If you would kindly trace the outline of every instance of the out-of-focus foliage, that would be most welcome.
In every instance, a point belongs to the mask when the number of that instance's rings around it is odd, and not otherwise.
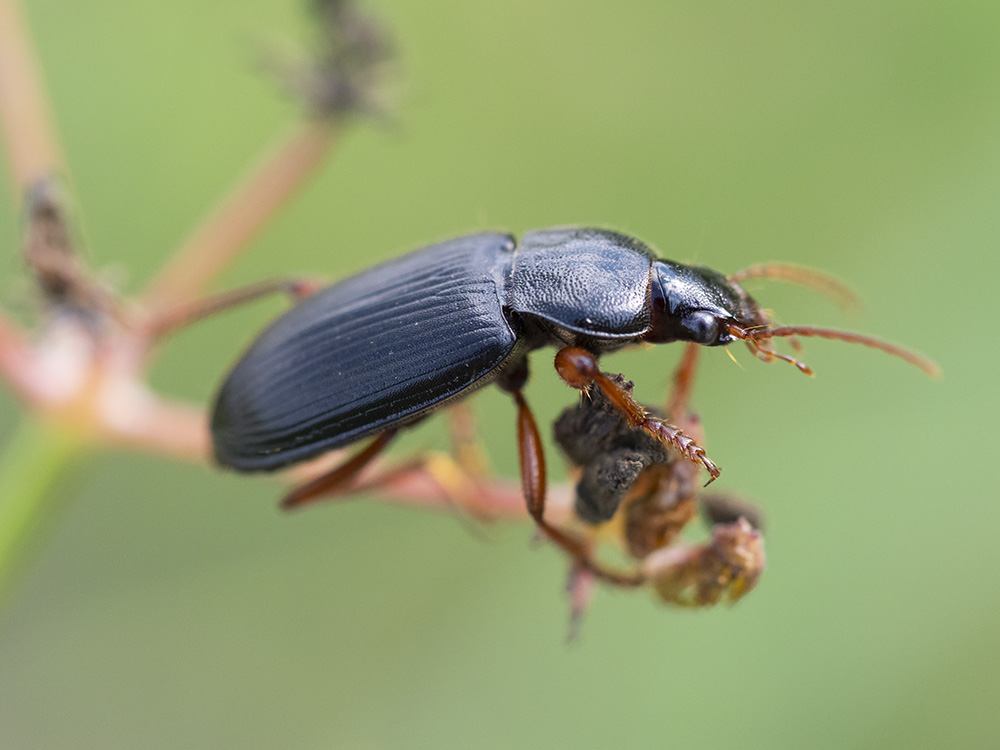
[[[1000,233],[1000,5],[974,2],[710,3],[577,1],[484,3],[380,0],[374,7],[394,31],[403,77],[394,117],[351,134],[329,166],[227,277],[230,285],[292,271],[340,276],[436,238],[482,228],[525,229],[563,223],[602,224],[635,233],[671,257],[730,271],[768,259],[820,266],[854,283],[868,304],[863,317],[849,320],[813,294],[762,282],[752,288],[785,322],[848,326],[917,346],[941,362],[946,378],[937,383],[882,355],[830,342],[808,341],[804,357],[819,373],[814,381],[736,350],[740,370],[720,350],[707,357],[695,395],[713,457],[725,469],[718,488],[744,492],[767,509],[769,566],[755,592],[731,611],[675,612],[624,592],[599,592],[578,643],[565,647],[564,561],[548,547],[531,547],[529,526],[490,528],[486,544],[453,518],[358,502],[286,516],[275,510],[275,485],[143,457],[108,454],[82,467],[66,490],[67,510],[0,625],[0,743],[5,747],[644,747],[989,747],[998,744],[1000,594],[995,581],[997,363],[989,313],[996,298]],[[295,113],[253,69],[262,44],[302,30],[295,2],[33,2],[26,3],[71,165],[91,259],[130,288],[137,288],[248,161]],[[153,379],[165,391],[205,400],[251,334],[282,305],[274,301],[203,324],[172,341]],[[498,472],[514,474],[513,407],[499,394],[484,391],[474,402]],[[615,355],[606,367],[629,374],[643,400],[660,399],[677,353],[666,347]],[[573,398],[539,353],[528,393],[545,425]],[[5,252],[4,297],[17,302],[17,216],[0,212]],[[443,443],[443,429],[433,421],[401,442],[400,451]],[[17,407],[6,394],[0,397],[0,438],[9,433]]]

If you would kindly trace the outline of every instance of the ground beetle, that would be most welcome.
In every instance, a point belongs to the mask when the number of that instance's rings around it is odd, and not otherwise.
[[[634,428],[644,430],[708,471],[711,482],[720,472],[701,447],[668,421],[650,416],[597,367],[598,356],[637,343],[687,342],[714,347],[742,339],[761,360],[784,359],[808,373],[807,366],[762,344],[779,336],[818,336],[865,344],[902,357],[933,375],[935,365],[913,353],[865,336],[808,327],[771,327],[764,312],[738,282],[750,277],[782,278],[814,285],[823,277],[788,265],[760,265],[729,277],[709,269],[661,260],[642,242],[617,232],[591,228],[550,228],[527,233],[519,243],[508,233],[479,233],[442,242],[382,264],[313,294],[265,329],[222,384],[212,419],[214,450],[219,463],[241,471],[273,471],[373,435],[371,444],[335,470],[291,492],[285,499],[286,507],[303,504],[348,482],[402,429],[435,409],[493,381],[515,398],[522,485],[530,514],[549,537],[576,555],[577,546],[544,520],[545,464],[537,427],[523,396],[528,352],[547,345],[560,347],[554,362],[561,379],[576,389],[598,386]]]

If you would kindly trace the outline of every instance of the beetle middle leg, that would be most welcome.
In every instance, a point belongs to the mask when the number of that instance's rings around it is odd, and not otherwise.
[[[569,385],[579,390],[584,390],[595,383],[633,427],[644,431],[668,445],[689,461],[704,466],[710,475],[709,484],[720,475],[720,470],[707,456],[704,449],[680,429],[661,419],[648,416],[645,410],[627,393],[615,384],[599,369],[596,355],[577,347],[567,347],[558,351],[555,357],[555,367],[561,378]]]
[[[688,417],[688,405],[693,387],[701,346],[690,342],[685,347],[683,356],[675,371],[673,378],[674,384],[667,404],[666,413],[672,422],[678,423]]]
[[[541,438],[534,418],[521,390],[527,379],[527,361],[523,360],[508,367],[502,372],[498,382],[502,389],[512,394],[517,408],[517,427],[518,449],[522,488],[528,511],[537,526],[548,538],[571,556],[580,568],[603,580],[616,585],[630,587],[642,586],[645,580],[641,574],[620,572],[608,569],[595,560],[589,543],[574,537],[549,523],[544,517],[546,485],[546,468]]]

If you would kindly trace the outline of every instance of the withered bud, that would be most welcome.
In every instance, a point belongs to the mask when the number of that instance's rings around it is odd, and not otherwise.
[[[759,508],[745,500],[734,495],[713,493],[699,496],[699,504],[704,521],[709,526],[734,523],[741,517],[746,519],[752,527],[761,531],[765,529],[763,514]]]
[[[37,181],[26,190],[24,223],[23,256],[26,265],[34,275],[47,313],[68,314],[79,320],[94,334],[99,334],[110,320],[121,315],[114,291],[104,284],[98,276],[90,271],[76,252],[67,196],[62,183],[55,177],[47,177]]]
[[[744,518],[739,518],[735,523],[714,526],[710,540],[704,545],[688,545],[669,547],[656,551],[643,561],[643,571],[650,584],[665,602],[688,607],[709,606],[721,602],[734,603],[755,587],[765,566],[763,535]]]
[[[264,69],[274,74],[284,89],[304,102],[311,116],[329,118],[355,114],[378,116],[383,114],[385,107],[379,103],[380,86],[386,66],[393,58],[393,46],[385,29],[371,13],[352,0],[315,0],[312,4],[317,32],[312,51],[304,58],[273,52],[265,55]]]

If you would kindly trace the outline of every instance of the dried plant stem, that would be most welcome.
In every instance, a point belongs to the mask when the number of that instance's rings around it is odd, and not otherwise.
[[[474,491],[463,497],[449,497],[426,471],[407,472],[386,468],[379,479],[374,482],[361,481],[350,492],[364,493],[371,491],[383,502],[417,508],[433,510],[447,510],[452,509],[482,520],[512,520],[525,522],[530,520],[520,482],[494,479],[477,484]],[[545,518],[553,523],[564,524],[570,521],[572,516],[572,490],[567,484],[557,484],[549,488],[546,504]]]
[[[194,299],[244,250],[246,245],[265,225],[318,167],[335,144],[340,130],[334,120],[308,120],[300,123],[288,134],[282,138],[205,219],[169,261],[150,285],[144,296],[147,308],[155,312]]]
[[[211,464],[211,447],[207,415],[201,407],[155,397],[139,390],[130,394],[123,393],[113,414],[108,416],[102,426],[107,443],[122,449],[169,457],[188,462]]]
[[[18,0],[0,0],[0,124],[14,192],[18,196],[29,186],[61,169],[64,163],[30,39]]]
[[[24,554],[55,509],[58,482],[86,453],[85,445],[79,437],[46,424],[34,417],[25,416],[0,457],[0,606],[4,603],[14,583]]]

